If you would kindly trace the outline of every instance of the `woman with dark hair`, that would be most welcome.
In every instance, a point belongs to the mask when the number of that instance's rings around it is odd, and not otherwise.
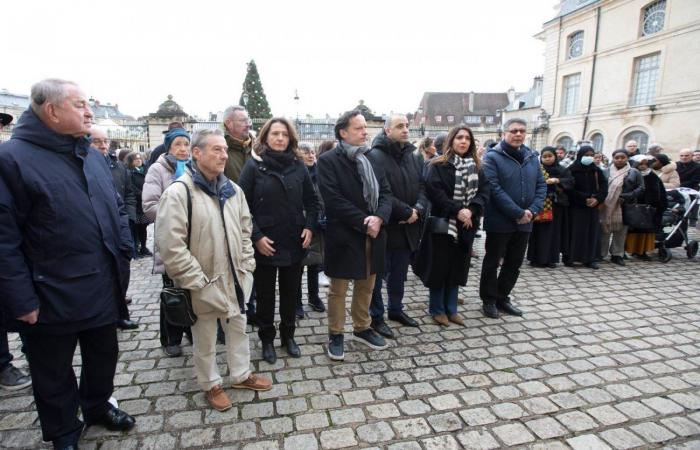
[[[457,313],[457,301],[458,287],[466,285],[470,265],[471,249],[475,233],[489,197],[488,184],[480,169],[480,162],[476,155],[476,148],[472,132],[467,126],[462,125],[451,129],[445,141],[443,154],[429,162],[426,184],[426,193],[433,206],[416,259],[414,270],[429,290],[429,313],[436,322],[443,326],[449,326],[449,321],[463,326],[463,320]]]
[[[337,143],[335,140],[326,140],[320,143],[319,145],[315,157],[318,158],[324,153],[336,147]]]
[[[676,169],[677,167],[675,163],[671,161],[667,155],[663,154],[658,154],[653,162],[652,167],[660,180],[666,189],[675,189],[680,187],[680,178]]]
[[[567,254],[565,246],[568,242],[568,197],[565,192],[573,187],[573,179],[568,170],[559,164],[555,147],[548,146],[542,149],[540,155],[541,168],[547,187],[547,194],[543,210],[534,219],[533,229],[529,240],[527,258],[532,266],[554,268],[559,261],[559,253]]]
[[[592,269],[598,269],[599,267],[596,261],[600,248],[600,236],[601,236],[598,207],[605,199],[607,195],[607,181],[602,171],[594,163],[594,149],[588,145],[582,145],[578,151],[576,159],[568,168],[573,180],[573,184],[567,192],[569,200],[569,215],[570,223],[567,253],[564,257],[564,264],[569,267],[573,266],[574,262],[579,262]]]
[[[625,251],[644,260],[649,262],[650,258],[646,253],[655,249],[655,244],[656,232],[660,230],[663,214],[667,207],[668,202],[664,185],[657,175],[651,170],[651,165],[655,162],[655,158],[645,155],[638,155],[632,158],[637,161],[637,169],[643,177],[644,189],[643,195],[636,200],[640,204],[650,205],[655,208],[655,213],[653,219],[653,228],[647,229],[635,228],[629,227],[625,243]]]
[[[147,229],[149,222],[143,211],[142,204],[142,193],[146,172],[143,162],[143,156],[138,152],[131,152],[125,159],[127,168],[131,173],[131,185],[136,201],[135,217],[130,217],[130,225],[132,232],[132,236],[137,257],[153,256],[146,244],[147,240]]]
[[[275,286],[279,275],[279,303],[281,343],[291,357],[300,357],[301,352],[294,339],[296,302],[303,268],[302,261],[306,250],[312,241],[318,218],[319,201],[310,176],[303,162],[297,159],[298,138],[292,123],[284,118],[277,117],[267,121],[260,131],[253,146],[252,158],[245,163],[238,182],[245,194],[253,219],[252,239],[255,245],[256,269],[254,275],[257,304],[258,333],[262,344],[262,356],[267,363],[274,364],[277,358],[273,343],[276,333],[274,324],[275,302]]]
[[[429,161],[435,157],[437,153],[437,150],[435,144],[434,139],[430,137],[425,137],[420,142],[417,150],[425,162]]]

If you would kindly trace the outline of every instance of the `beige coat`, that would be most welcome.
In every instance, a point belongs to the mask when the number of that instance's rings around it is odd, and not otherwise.
[[[165,190],[174,180],[175,167],[165,158],[167,154],[160,156],[157,160],[148,170],[145,179],[142,191],[142,208],[146,217],[152,222],[156,219],[159,203],[162,195]],[[166,273],[165,272],[156,240],[154,244],[154,256],[153,273],[160,274]]]
[[[189,172],[178,179],[188,185],[192,199],[192,215],[191,238],[189,250],[187,244],[187,200],[185,186],[181,183],[173,183],[161,196],[155,226],[155,237],[166,272],[177,286],[190,290],[195,314],[206,317],[231,317],[241,313],[235,292],[234,280],[230,269],[229,254],[233,255],[233,261],[244,296],[243,301],[249,298],[252,288],[255,265],[254,252],[251,239],[252,220],[243,191],[234,183],[235,194],[226,200],[223,211],[223,221],[218,199],[210,195],[194,184]]]
[[[662,167],[661,170],[655,172],[659,177],[664,185],[665,189],[675,189],[680,187],[680,178],[678,173],[676,164],[674,162],[670,162],[670,163]]]

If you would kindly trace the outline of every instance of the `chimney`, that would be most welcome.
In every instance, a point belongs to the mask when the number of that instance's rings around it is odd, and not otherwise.
[[[471,112],[475,111],[474,110],[474,104],[475,94],[473,91],[469,93],[469,105],[468,110]]]
[[[514,87],[510,87],[507,92],[507,96],[509,104],[512,105],[514,104],[515,98],[515,92]]]

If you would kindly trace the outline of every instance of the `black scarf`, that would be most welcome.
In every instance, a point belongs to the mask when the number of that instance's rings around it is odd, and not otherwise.
[[[510,156],[521,164],[523,163],[524,159],[524,154],[520,148],[516,148],[510,145],[503,139],[500,143],[501,148]]]
[[[266,164],[267,167],[278,172],[280,172],[291,165],[295,161],[296,157],[295,153],[289,148],[282,152],[274,151],[265,146],[265,150],[261,156],[262,161]]]

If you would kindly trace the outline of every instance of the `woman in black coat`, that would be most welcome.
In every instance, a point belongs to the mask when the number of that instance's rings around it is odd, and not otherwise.
[[[554,147],[547,147],[541,149],[540,158],[543,175],[547,184],[547,196],[545,202],[545,210],[551,211],[551,219],[544,221],[535,220],[528,246],[527,258],[532,266],[554,268],[559,261],[560,253],[568,254],[565,247],[568,242],[568,198],[565,191],[571,189],[573,185],[573,179],[568,170],[560,164]]]
[[[143,158],[140,152],[132,152],[125,157],[127,167],[131,173],[131,185],[136,201],[135,216],[130,218],[130,226],[134,243],[134,247],[138,257],[147,257],[153,255],[146,245],[147,239],[147,229],[149,222],[143,211],[142,204],[142,193],[146,172],[143,162]]]
[[[564,255],[564,264],[572,267],[574,262],[579,262],[592,269],[598,269],[597,259],[600,248],[601,232],[598,207],[607,197],[607,180],[601,169],[594,164],[594,150],[591,146],[583,145],[578,151],[576,160],[568,168],[574,180],[572,187],[567,192],[569,200],[569,217],[570,221],[568,253]]]
[[[488,183],[480,170],[480,163],[476,155],[476,147],[471,130],[465,126],[458,126],[449,131],[442,155],[431,162],[428,168],[426,184],[426,193],[433,206],[415,262],[415,271],[429,290],[429,313],[438,324],[449,327],[449,321],[463,326],[463,320],[457,314],[457,296],[459,285],[466,285],[471,255],[471,249],[475,233],[489,197]]]
[[[654,219],[654,228],[650,229],[642,229],[630,227],[627,234],[625,245],[625,251],[644,260],[648,261],[651,259],[646,253],[654,250],[655,246],[656,233],[661,229],[661,221],[668,204],[666,193],[666,189],[662,181],[654,172],[651,168],[654,159],[644,154],[639,157],[634,157],[637,161],[637,168],[643,177],[644,187],[644,192],[641,198],[637,200],[639,204],[649,205],[655,208]]]
[[[293,125],[286,118],[272,118],[263,126],[254,144],[252,158],[244,166],[238,182],[245,194],[253,219],[252,239],[254,243],[257,266],[254,274],[256,295],[258,304],[256,317],[260,328],[258,333],[262,344],[263,359],[272,365],[277,360],[273,343],[276,333],[274,323],[276,279],[279,273],[280,315],[280,328],[281,342],[290,356],[300,357],[300,350],[294,339],[295,325],[295,307],[302,269],[302,259],[312,240],[318,213],[318,199],[308,171],[302,162],[296,158],[298,139]]]

